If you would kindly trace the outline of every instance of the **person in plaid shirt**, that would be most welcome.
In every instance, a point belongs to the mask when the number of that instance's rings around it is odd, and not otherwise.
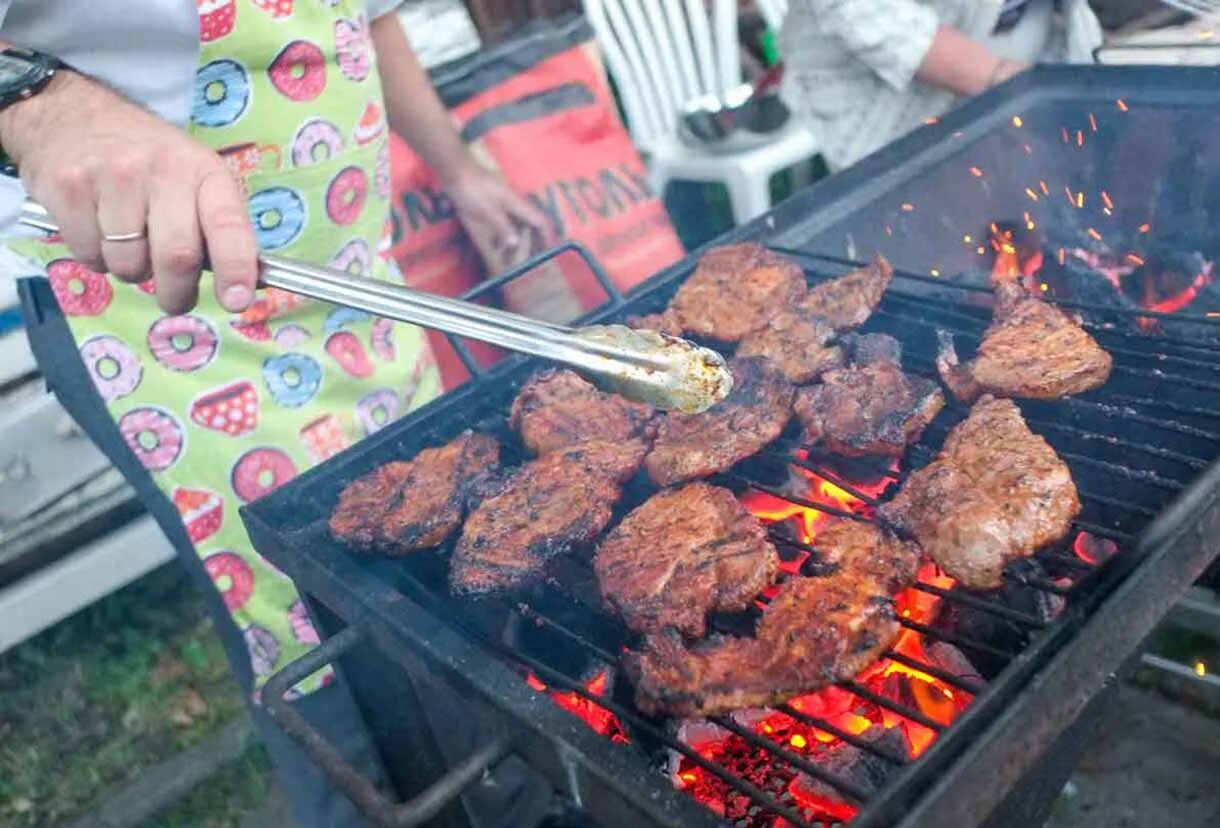
[[[792,0],[781,32],[781,52],[785,61],[784,99],[796,115],[804,119],[820,140],[823,154],[833,169],[845,167],[966,99],[1010,78],[1033,62],[1088,62],[1102,39],[1101,27],[1085,0]]]

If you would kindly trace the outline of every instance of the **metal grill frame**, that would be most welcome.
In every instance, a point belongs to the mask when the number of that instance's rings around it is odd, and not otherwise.
[[[1082,599],[1073,600],[1063,618],[1021,652],[923,756],[900,771],[852,823],[857,826],[970,824],[992,808],[1053,740],[1112,679],[1118,666],[1220,549],[1220,463],[1213,463],[1144,530],[1128,552],[1103,569]],[[442,669],[457,686],[487,700],[526,728],[515,743],[519,752],[582,803],[614,793],[612,812],[664,825],[721,824],[679,791],[658,800],[649,795],[665,778],[588,729],[554,705],[542,704],[513,671],[416,600],[386,586],[394,579],[373,574],[391,564],[362,562],[334,549],[292,550],[265,514],[287,501],[288,491],[241,510],[257,548],[348,624],[361,625],[390,655]],[[783,246],[814,232],[810,225],[820,213],[810,209],[814,196],[869,199],[868,189],[897,187],[884,155],[900,151],[909,160],[915,148],[933,156],[944,151],[944,129],[966,130],[1005,116],[1024,94],[1054,92],[1058,84],[1078,91],[1079,78],[1042,68],[986,101],[975,101],[941,125],[939,143],[926,129],[844,175],[837,177],[717,243],[757,238]],[[367,466],[396,442],[394,456],[403,456],[402,437],[411,432],[435,439],[435,426],[489,392],[497,393],[533,369],[521,359],[513,359],[477,376],[472,383],[345,453],[346,463]],[[590,321],[621,317],[627,309],[646,310],[690,273],[691,258],[651,280],[626,303],[599,273],[611,299]],[[327,462],[287,487],[295,492],[334,472],[337,461]],[[1092,73],[1158,75],[1144,70],[1083,70]],[[1138,100],[1129,78],[1123,78],[1119,94]],[[564,690],[564,678],[539,672],[544,681]],[[1098,96],[1112,100],[1116,91],[1098,83]],[[927,166],[917,161],[899,166],[917,173]],[[507,274],[475,293],[500,285],[517,274]],[[982,118],[977,110],[986,106],[994,118]],[[891,174],[889,181],[876,174],[883,168]],[[838,212],[818,202],[826,214]]]

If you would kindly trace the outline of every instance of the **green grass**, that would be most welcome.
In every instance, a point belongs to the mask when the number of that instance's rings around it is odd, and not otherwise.
[[[240,759],[220,771],[198,787],[181,802],[145,825],[144,828],[236,828],[252,824],[250,815],[258,812],[267,799],[272,772],[269,758],[261,746],[254,746]],[[257,828],[273,828],[260,824]]]
[[[116,593],[0,657],[0,827],[25,828],[66,823],[88,811],[105,793],[136,778],[144,769],[197,742],[242,712],[242,701],[230,677],[222,648],[197,596],[175,566],[167,567]]]

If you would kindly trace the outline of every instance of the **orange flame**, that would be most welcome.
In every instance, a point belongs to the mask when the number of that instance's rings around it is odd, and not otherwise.
[[[625,743],[629,741],[619,720],[609,711],[574,691],[566,692],[548,689],[548,685],[531,671],[526,677],[526,683],[537,692],[546,692],[556,704],[578,717],[596,732],[607,737],[616,742]],[[585,682],[585,689],[592,695],[600,697],[606,694],[608,687],[608,671],[604,669],[599,671]]]

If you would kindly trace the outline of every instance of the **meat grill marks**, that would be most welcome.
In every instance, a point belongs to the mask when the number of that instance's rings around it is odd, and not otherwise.
[[[810,288],[797,307],[800,312],[812,316],[822,317],[840,334],[861,326],[868,319],[879,304],[893,277],[893,270],[887,260],[878,255],[868,266]]]
[[[510,425],[518,433],[529,452],[539,455],[592,441],[617,442],[640,438],[650,441],[655,430],[654,412],[651,406],[629,401],[618,395],[603,392],[570,370],[548,370],[535,375],[521,390],[511,406]]]
[[[670,412],[661,419],[654,445],[644,464],[651,479],[659,486],[663,487],[706,477],[725,470],[742,460],[755,454],[780,436],[792,415],[793,388],[782,376],[769,368],[765,360],[757,358],[732,359],[729,366],[734,378],[734,388],[727,398],[701,414],[693,415]]]
[[[660,319],[650,318],[645,326],[657,324],[662,332],[687,334],[727,343],[735,343],[762,326],[779,311],[791,306],[805,294],[804,273],[798,265],[756,244],[744,243],[711,249],[701,258],[692,276],[681,285]]]
[[[444,446],[424,449],[412,460],[385,464],[350,484],[343,491],[328,524],[333,535],[355,549],[400,554],[436,546],[444,542],[458,526],[465,510],[487,491],[498,470],[500,446],[493,437],[468,431]]]
[[[1016,405],[1009,400],[984,397],[974,405],[968,418],[951,430],[937,459],[910,475],[894,499],[880,508],[881,516],[911,534],[941,567],[968,589],[989,589],[1001,586],[1004,566],[1066,536],[1081,506],[1069,469],[1045,440],[1028,429]]]
[[[802,385],[817,379],[827,370],[841,366],[844,361],[843,348],[830,344],[835,336],[835,329],[824,319],[797,311],[785,310],[773,317],[762,327],[746,336],[741,342],[736,352],[737,357],[763,357],[793,384]]]
[[[985,332],[975,359],[964,365],[960,364],[951,335],[941,331],[937,367],[943,381],[958,398],[969,403],[983,394],[1011,397],[1050,400],[1081,393],[1100,387],[1109,379],[1113,360],[1081,326],[1062,311],[1031,295],[1014,281],[1005,280],[996,285],[997,302],[992,323]]]
[[[839,568],[830,577],[797,577],[786,582],[764,610],[753,638],[717,637],[688,647],[674,631],[647,636],[643,650],[626,654],[623,666],[634,684],[636,705],[646,713],[685,716],[709,716],[738,709],[773,705],[853,676],[877,659],[895,640],[900,630],[891,594],[912,583],[919,559],[919,549],[876,526],[848,520],[833,520],[816,537],[817,548]]]
[[[681,488],[658,493],[627,515],[602,542],[593,562],[598,584],[606,605],[618,613],[629,628],[637,632],[654,632],[669,628],[693,637],[705,634],[705,617],[708,611],[744,611],[763,590],[775,582],[780,560],[774,547],[766,539],[766,531],[729,490],[703,483],[691,483]]]
[[[618,443],[593,442],[547,454],[519,468],[505,484],[500,493],[482,502],[467,518],[450,563],[450,587],[458,595],[490,594],[523,587],[542,578],[548,561],[596,538],[610,521],[613,508],[621,496],[620,485],[637,471],[648,447],[639,439]]]
[[[825,372],[820,383],[799,392],[794,406],[796,415],[804,426],[808,444],[822,446],[839,455],[852,457],[872,455],[901,456],[908,445],[919,440],[925,428],[943,408],[945,396],[934,381],[908,375],[901,369],[901,345],[891,337],[880,334],[846,337],[852,352],[851,365]]]

